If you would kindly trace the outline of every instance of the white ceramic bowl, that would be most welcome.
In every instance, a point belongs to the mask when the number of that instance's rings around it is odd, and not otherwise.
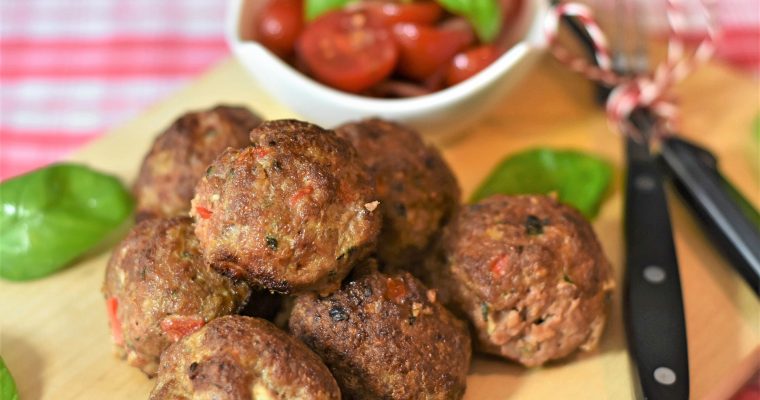
[[[307,120],[325,127],[333,127],[347,121],[373,116],[381,117],[406,123],[420,130],[429,139],[440,143],[462,132],[485,114],[522,78],[546,47],[543,32],[543,16],[547,7],[546,0],[526,0],[513,28],[516,44],[496,61],[477,75],[455,86],[430,94],[417,97],[400,99],[383,99],[361,96],[340,91],[324,85],[294,69],[254,40],[252,21],[264,2],[260,0],[230,0],[227,24],[227,40],[234,54],[260,85],[277,99]]]

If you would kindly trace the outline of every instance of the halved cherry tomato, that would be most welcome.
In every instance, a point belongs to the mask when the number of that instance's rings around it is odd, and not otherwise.
[[[468,79],[484,69],[496,60],[499,56],[498,52],[494,46],[490,45],[483,45],[458,54],[451,60],[446,78],[446,82],[449,87]]]
[[[292,54],[295,43],[303,28],[303,5],[302,0],[269,0],[261,11],[256,25],[257,33],[257,40],[271,51],[280,57],[286,57]]]
[[[388,26],[391,26],[397,23],[413,23],[425,25],[431,25],[438,21],[443,15],[443,10],[438,4],[433,1],[424,1],[408,3],[398,3],[379,0],[360,2],[358,7],[365,9],[374,14]]]
[[[389,76],[394,69],[398,58],[398,50],[390,31],[385,25],[366,10],[328,12],[308,25],[296,44],[297,54],[311,73],[320,81],[333,87],[350,92],[359,92],[369,88]]]
[[[173,341],[177,341],[185,336],[194,332],[201,328],[206,323],[202,317],[196,316],[170,315],[161,320],[160,325],[161,330]]]
[[[399,72],[406,77],[420,81],[424,80],[443,67],[453,58],[455,54],[467,47],[474,39],[474,35],[470,29],[444,29],[408,23],[400,23],[393,26],[393,33],[400,50]]]

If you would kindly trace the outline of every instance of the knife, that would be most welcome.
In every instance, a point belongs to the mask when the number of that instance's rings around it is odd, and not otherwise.
[[[716,158],[708,151],[692,142],[676,136],[665,138],[661,146],[661,158],[678,192],[691,209],[708,235],[734,268],[739,273],[758,296],[760,296],[760,215],[744,197],[719,171]]]
[[[624,280],[624,316],[629,349],[637,378],[637,391],[641,397],[655,400],[688,399],[690,389],[687,338],[680,277],[667,201],[663,186],[663,176],[657,157],[653,155],[650,145],[655,119],[650,110],[643,108],[633,112],[629,120],[644,137],[642,141],[635,141],[629,131],[625,138],[625,149],[627,164],[627,173],[624,218],[624,226],[626,257],[626,268]],[[571,30],[580,40],[589,55],[595,54],[593,43],[577,21],[570,17],[563,17]],[[619,54],[618,69],[630,69],[635,64],[638,68],[647,62],[645,47],[639,42],[635,50],[637,63],[632,63],[627,55]],[[606,101],[610,88],[599,85],[597,91],[597,99],[601,104]],[[639,40],[642,32],[635,32]],[[620,34],[625,31],[619,27]]]
[[[649,137],[654,125],[654,117],[648,109],[637,109],[631,116],[631,122],[646,137],[641,141],[637,141],[626,135],[627,174],[624,219],[626,265],[624,289],[624,316],[629,347],[639,379],[640,391],[644,398],[675,400],[689,398],[689,372],[687,342],[680,277],[667,201],[663,185],[663,176],[656,157],[651,152]]]

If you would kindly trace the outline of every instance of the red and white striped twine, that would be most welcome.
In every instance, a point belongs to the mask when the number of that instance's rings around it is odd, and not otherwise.
[[[699,0],[699,11],[707,22],[706,35],[691,55],[687,55],[683,38],[686,26],[686,19],[683,0],[667,0],[667,15],[669,26],[668,54],[665,61],[657,66],[653,72],[634,76],[617,74],[613,69],[607,39],[595,20],[592,12],[587,6],[577,3],[560,3],[551,8],[545,19],[544,28],[552,54],[562,63],[591,80],[599,82],[613,88],[606,102],[606,110],[609,123],[621,133],[640,136],[629,120],[630,114],[638,107],[649,107],[658,118],[655,136],[663,135],[674,131],[678,110],[669,91],[672,86],[692,72],[698,65],[707,61],[714,53],[717,31],[706,6]],[[593,42],[595,52],[596,66],[580,56],[574,55],[556,42],[561,16],[575,17],[580,22]]]

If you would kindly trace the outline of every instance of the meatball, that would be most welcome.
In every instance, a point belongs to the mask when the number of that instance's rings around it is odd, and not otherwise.
[[[456,179],[449,167],[436,149],[425,144],[417,132],[402,125],[378,119],[370,119],[341,125],[335,132],[352,143],[367,166],[373,178],[383,220],[383,224],[378,243],[377,255],[387,271],[396,271],[402,266],[408,267],[418,265],[424,258],[430,243],[439,235],[442,228],[459,206],[460,190]]]
[[[261,119],[244,107],[218,106],[208,110],[188,113],[179,118],[155,140],[149,152],[145,157],[133,189],[137,202],[137,220],[155,217],[187,216],[195,186],[210,163],[227,147],[239,148],[249,144],[248,133],[261,123]]]
[[[197,187],[190,214],[196,219],[196,232],[207,260],[225,274],[246,279],[252,285],[287,294],[308,291],[328,292],[337,289],[355,262],[373,251],[381,222],[379,212],[373,212],[377,204],[371,182],[353,146],[333,133],[310,124],[293,120],[268,121],[251,132],[252,146],[239,150],[228,149],[213,162]]]
[[[547,196],[510,196],[496,195],[462,209],[445,231],[440,243],[440,268],[431,268],[432,287],[441,288],[442,296],[457,310],[467,317],[477,332],[479,350],[519,362],[526,366],[538,366],[550,360],[562,358],[578,349],[589,350],[595,347],[602,333],[606,317],[605,302],[613,286],[610,266],[590,225],[578,211]]]
[[[115,249],[107,266],[103,291],[107,300],[112,336],[118,354],[126,357],[129,364],[139,368],[149,376],[155,375],[161,352],[175,340],[219,316],[235,313],[245,305],[250,293],[249,287],[244,283],[234,281],[218,273],[203,261],[198,242],[193,233],[192,220],[188,217],[178,217],[171,219],[150,219],[138,223],[129,234]]]
[[[301,343],[265,320],[242,316],[225,316],[212,321],[196,332],[187,336],[167,349],[161,359],[157,382],[150,396],[151,400],[220,399],[232,400],[289,399],[340,399],[339,389],[328,369],[314,353]]]
[[[338,382],[345,398],[356,399],[458,399],[463,396],[471,357],[471,344],[466,324],[456,318],[437,301],[435,291],[429,290],[408,272],[390,276],[375,271],[353,278],[340,290],[325,298],[310,293],[296,298],[289,323],[289,330],[320,356],[330,369]]]

